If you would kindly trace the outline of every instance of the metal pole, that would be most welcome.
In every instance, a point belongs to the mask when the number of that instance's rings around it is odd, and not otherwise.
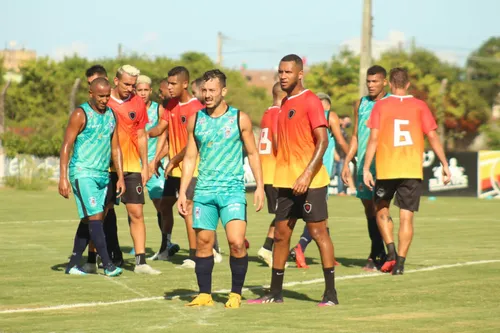
[[[80,84],[81,80],[82,79],[78,78],[76,80],[75,78],[74,84],[73,84],[69,99],[69,114],[71,114],[75,108],[75,102],[76,94]]]

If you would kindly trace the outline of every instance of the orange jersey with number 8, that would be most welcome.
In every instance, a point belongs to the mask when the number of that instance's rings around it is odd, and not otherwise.
[[[423,179],[423,168],[424,134],[437,129],[437,124],[430,110],[425,102],[411,96],[399,96],[391,95],[384,99],[376,102],[373,109],[367,126],[372,129],[378,129],[378,142],[376,152],[376,165],[377,179]]]
[[[277,106],[272,106],[267,109],[264,114],[261,121],[260,128],[261,128],[259,144],[259,150],[260,158],[262,166],[263,174],[263,178],[264,184],[273,184],[275,170],[275,166],[276,162],[275,152],[273,148],[273,138],[275,123],[277,120],[278,113],[280,108]]]

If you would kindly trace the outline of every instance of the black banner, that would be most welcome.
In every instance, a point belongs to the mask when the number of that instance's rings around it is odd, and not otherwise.
[[[444,185],[442,181],[442,169],[439,160],[432,150],[424,153],[423,172],[424,176],[423,185],[423,195],[428,196],[464,196],[477,197],[478,171],[478,152],[448,152],[446,153],[452,178],[450,184]]]

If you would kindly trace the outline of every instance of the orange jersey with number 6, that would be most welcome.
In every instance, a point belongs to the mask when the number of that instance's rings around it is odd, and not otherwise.
[[[386,98],[375,103],[367,126],[372,129],[378,129],[378,142],[376,152],[376,163],[377,179],[423,179],[423,167],[424,135],[437,128],[436,122],[426,103],[412,96],[401,96],[391,95]]]
[[[278,106],[270,106],[265,112],[262,118],[260,126],[261,130],[260,135],[259,146],[259,150],[260,158],[262,166],[263,174],[263,178],[264,184],[273,184],[275,169],[276,159],[275,152],[273,148],[273,138],[275,123],[277,120],[278,113],[280,109]]]

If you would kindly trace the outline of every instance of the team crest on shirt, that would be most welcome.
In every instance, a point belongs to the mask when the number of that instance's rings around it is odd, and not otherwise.
[[[182,115],[181,118],[181,123],[184,124],[186,123],[187,119],[185,115]]]
[[[225,138],[229,138],[231,134],[231,128],[229,127],[225,127],[224,134]]]
[[[237,117],[232,116],[228,116],[229,123],[232,124],[235,122],[235,118]]]
[[[142,186],[140,185],[139,184],[136,188],[137,195],[138,193],[139,195],[142,194],[143,190]]]
[[[130,119],[133,120],[137,119],[136,118],[136,112],[134,111],[130,111],[128,114]]]
[[[310,202],[306,201],[303,206],[305,212],[309,214],[311,212],[312,208],[312,204]]]
[[[294,109],[290,109],[292,110],[289,110],[288,114],[288,118],[290,119],[295,115],[296,111]]]
[[[195,210],[195,218],[198,219],[200,218],[201,214],[201,209],[200,207],[196,207]]]
[[[95,207],[97,205],[96,198],[94,197],[90,197],[89,199],[89,203],[91,207]]]
[[[198,124],[203,124],[207,121],[206,120],[205,118],[200,118],[202,119],[198,119]]]

